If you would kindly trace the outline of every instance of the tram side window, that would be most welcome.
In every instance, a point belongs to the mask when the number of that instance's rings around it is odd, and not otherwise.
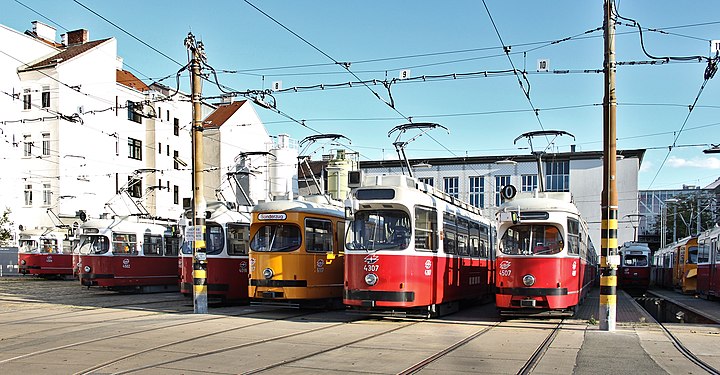
[[[705,243],[699,243],[698,246],[698,250],[697,263],[700,264],[705,264],[709,263],[709,256],[710,254],[709,249],[709,245]]]
[[[480,225],[480,231],[479,235],[480,241],[479,246],[480,244],[480,258],[488,258],[492,256],[492,253],[490,252],[491,246],[490,247],[489,229],[487,225]]]
[[[567,227],[568,233],[568,253],[571,254],[578,255],[580,246],[580,226],[578,221],[574,219],[568,218],[567,222],[568,228]]]
[[[144,241],[142,246],[144,255],[162,255],[163,251],[162,246],[163,241],[162,240],[162,236],[158,235],[154,235],[144,234]]]
[[[479,223],[473,222],[469,222],[469,240],[468,244],[469,250],[469,255],[472,257],[480,257],[480,227]]]
[[[699,246],[695,245],[694,246],[690,246],[688,249],[688,258],[687,263],[690,264],[697,264],[698,262],[698,247]]]
[[[461,255],[466,256],[470,255],[468,242],[469,232],[469,224],[467,220],[462,218],[458,218],[457,223],[457,246],[458,254]]]
[[[435,210],[429,208],[419,207],[415,207],[415,248],[418,250],[424,250],[437,251],[437,214]]]
[[[444,252],[447,254],[457,254],[457,235],[456,216],[453,214],[446,211],[443,215],[444,224],[443,222],[443,232],[444,236],[443,243]]]
[[[165,237],[165,251],[164,255],[167,256],[177,256],[179,252],[180,244],[180,238],[178,237]]]
[[[245,255],[248,253],[249,243],[250,230],[248,225],[228,224],[228,255]]]
[[[311,252],[331,252],[333,249],[333,241],[332,222],[328,220],[313,219],[307,218],[305,222],[306,251]]]
[[[57,253],[57,240],[53,239],[49,239],[43,238],[39,241],[41,241],[41,252],[44,253]]]
[[[115,233],[113,236],[113,254],[127,254],[136,255],[138,254],[137,245],[137,238],[135,234],[128,234]]]
[[[711,251],[714,252],[715,256],[715,263],[720,264],[720,246],[718,246],[718,240],[716,239],[712,239],[711,244]]]
[[[208,255],[216,255],[221,253],[224,247],[225,239],[223,228],[217,224],[213,223],[207,225],[205,231],[206,251]]]

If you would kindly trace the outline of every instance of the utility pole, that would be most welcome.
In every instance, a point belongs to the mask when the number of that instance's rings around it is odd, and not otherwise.
[[[194,314],[208,314],[207,279],[207,258],[205,238],[205,213],[207,205],[204,196],[204,180],[203,171],[204,167],[203,148],[203,131],[201,99],[202,92],[201,79],[201,62],[205,59],[203,43],[196,41],[191,32],[185,40],[185,44],[190,53],[191,97],[193,111],[192,134],[193,204],[193,297]]]
[[[614,331],[616,322],[617,282],[617,268],[619,261],[617,246],[618,214],[618,197],[616,187],[616,114],[615,75],[615,25],[613,17],[613,0],[604,0],[604,78],[603,123],[604,146],[603,175],[604,185],[601,202],[602,217],[601,228],[600,286],[599,325],[600,330],[609,331]]]

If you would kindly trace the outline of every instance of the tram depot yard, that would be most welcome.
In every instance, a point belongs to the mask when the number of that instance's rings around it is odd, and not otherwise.
[[[499,319],[493,303],[467,307],[454,314],[435,319],[379,318],[337,310],[304,310],[244,305],[210,307],[209,314],[193,314],[192,302],[178,293],[120,294],[95,288],[82,288],[74,281],[45,280],[27,277],[0,277],[0,374],[158,373],[169,374],[207,373],[218,374],[260,373],[301,374],[367,373],[372,374],[425,373],[430,374],[470,373],[512,374],[521,373],[548,374],[702,374],[720,368],[720,326],[715,324],[664,324],[681,345],[708,366],[703,368],[687,359],[649,314],[624,292],[619,292],[616,332],[600,331],[596,323],[599,295],[595,288],[573,319]]]

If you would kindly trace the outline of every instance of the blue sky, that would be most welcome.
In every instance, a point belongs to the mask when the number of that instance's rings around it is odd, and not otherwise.
[[[527,154],[526,143],[512,144],[518,134],[543,128],[565,130],[575,135],[576,141],[566,137],[556,140],[555,151],[568,151],[571,143],[585,151],[602,150],[602,124],[603,74],[593,72],[603,65],[603,1],[553,1],[485,0],[495,28],[482,1],[249,1],[304,40],[305,42],[244,1],[218,1],[207,3],[171,1],[5,0],[0,23],[20,31],[30,29],[34,19],[56,26],[59,33],[86,27],[92,39],[117,37],[119,52],[129,70],[148,83],[177,72],[188,59],[183,41],[189,31],[205,44],[208,64],[218,71],[220,83],[239,91],[270,88],[273,82],[282,81],[282,88],[328,85],[363,80],[398,78],[402,70],[409,70],[411,78],[427,78],[390,84],[394,108],[388,107],[389,91],[381,84],[328,89],[305,89],[274,94],[278,109],[295,120],[304,120],[304,126],[268,110],[256,108],[271,134],[286,133],[297,139],[320,133],[341,133],[352,141],[348,146],[367,160],[397,157],[388,131],[411,117],[416,122],[437,122],[450,130],[436,129],[410,143],[406,151],[409,158]],[[619,66],[616,75],[618,149],[648,148],[639,177],[640,189],[677,189],[684,184],[705,186],[720,176],[720,158],[701,152],[711,144],[720,143],[720,75],[708,81],[691,113],[689,107],[700,92],[707,63],[694,61]],[[709,40],[720,39],[720,17],[710,1],[621,0],[618,7],[620,15],[641,23],[646,51],[655,57],[709,56]],[[625,22],[617,27],[616,58],[619,62],[650,61],[641,48],[638,30]],[[513,73],[494,74],[514,68],[528,71],[522,87]],[[568,73],[537,73],[537,61],[547,59],[550,70]],[[339,146],[316,144],[314,157]],[[204,95],[219,95],[217,87],[205,82]],[[349,62],[352,74],[333,62]],[[188,77],[182,76],[182,89],[188,89]],[[502,45],[511,46],[509,60]],[[418,133],[408,133],[400,140],[406,140]]]

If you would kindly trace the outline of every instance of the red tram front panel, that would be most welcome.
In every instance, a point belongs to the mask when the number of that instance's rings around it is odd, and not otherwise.
[[[478,298],[489,292],[488,280],[488,261],[484,259],[422,255],[405,255],[382,253],[370,253],[368,254],[346,254],[346,267],[344,301],[345,305],[361,307],[411,308],[429,306],[451,301]]]
[[[592,281],[585,278],[585,262],[576,257],[498,257],[496,272],[497,282],[496,306],[500,309],[509,309],[530,308],[559,310],[578,305],[581,296],[583,283]]]
[[[207,257],[207,294],[229,300],[243,300],[248,298],[248,269],[249,271],[248,257]],[[192,256],[183,256],[179,259],[182,268],[181,275],[181,292],[186,295],[193,295],[193,260]]]
[[[18,266],[20,274],[25,274],[45,276],[56,275],[73,275],[73,265],[72,254],[28,253],[18,253]]]
[[[650,276],[651,270],[649,266],[632,267],[630,266],[622,266],[618,271],[618,286],[619,286],[625,289],[647,289],[650,284]]]
[[[116,287],[120,288],[142,286],[171,285],[176,286],[179,277],[176,257],[126,256],[103,256],[81,255],[80,260],[81,265],[80,278],[82,285],[106,287],[111,288]]]

